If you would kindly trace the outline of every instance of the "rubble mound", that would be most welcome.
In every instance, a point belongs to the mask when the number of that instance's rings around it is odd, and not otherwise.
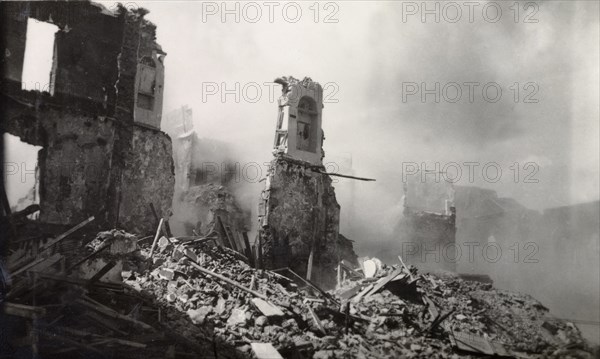
[[[33,278],[21,277],[14,287],[35,289],[29,292],[8,293],[5,311],[9,318],[23,317],[33,319],[34,326],[13,326],[25,333],[33,327],[40,357],[63,357],[76,350],[90,357],[118,357],[177,358],[181,357],[266,358],[457,358],[483,355],[522,358],[594,358],[599,350],[590,347],[573,324],[550,317],[547,308],[530,296],[494,289],[491,284],[465,280],[451,276],[418,274],[414,267],[379,264],[366,271],[343,260],[338,267],[338,285],[335,291],[327,292],[289,269],[263,270],[252,268],[238,252],[220,245],[212,238],[157,238],[151,242],[120,231],[101,232],[72,267],[91,264],[100,259],[106,264],[96,268],[90,279],[77,278],[76,274],[29,273]],[[115,282],[103,274],[115,267],[120,269],[120,278]]]
[[[244,212],[237,203],[235,198],[226,187],[216,184],[211,183],[191,187],[186,191],[181,194],[180,211],[186,215],[179,214],[179,217],[185,218],[190,227],[188,234],[192,235],[192,228],[199,235],[203,234],[206,235],[214,229],[215,225],[216,217],[220,216],[222,220],[232,227],[239,231],[245,231],[249,225],[249,214]]]
[[[415,268],[383,265],[374,278],[364,278],[359,270],[349,269],[348,278],[333,292],[326,292],[287,269],[279,271],[256,270],[246,263],[234,252],[209,241],[195,245],[170,244],[153,257],[154,266],[143,271],[134,271],[125,283],[149,296],[154,296],[160,305],[175,308],[177,312],[187,314],[189,322],[202,327],[210,327],[217,341],[233,344],[240,353],[250,353],[252,343],[269,343],[285,357],[339,358],[458,357],[481,354],[515,357],[563,357],[566,352],[577,357],[592,358],[592,351],[573,324],[550,318],[547,308],[530,296],[494,289],[491,284],[464,280],[448,276],[417,275]],[[213,273],[229,279],[235,286],[207,273]],[[147,245],[140,250],[142,259],[149,255]]]

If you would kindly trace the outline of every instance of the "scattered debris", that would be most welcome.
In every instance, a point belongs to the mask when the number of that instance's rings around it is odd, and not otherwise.
[[[59,261],[52,260],[43,274],[24,269],[30,276],[16,276],[4,310],[5,315],[35,322],[41,333],[36,335],[32,325],[25,335],[34,338],[36,351],[60,355],[74,350],[91,355],[166,357],[186,357],[184,353],[207,357],[246,358],[309,357],[423,357],[456,358],[475,354],[514,357],[561,357],[572,352],[583,358],[593,358],[593,349],[584,341],[576,327],[560,320],[548,320],[548,310],[531,297],[494,289],[487,283],[468,281],[452,276],[417,275],[413,266],[381,264],[375,277],[362,276],[362,269],[343,264],[348,275],[334,292],[327,292],[286,268],[275,271],[255,269],[233,252],[211,241],[185,246],[198,238],[173,239],[173,250],[152,252],[152,244],[120,231],[100,232],[72,262],[89,266],[89,262],[102,260],[105,265],[88,280],[77,279],[78,271],[64,272]],[[121,268],[119,281],[109,282],[99,275],[108,267]],[[127,245],[115,245],[124,252],[97,251],[120,241],[137,244],[134,251]],[[33,341],[16,338],[10,342],[13,348]]]

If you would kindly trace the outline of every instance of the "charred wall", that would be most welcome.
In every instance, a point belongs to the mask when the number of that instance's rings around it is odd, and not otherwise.
[[[41,220],[48,223],[75,224],[93,214],[101,223],[112,226],[120,225],[129,231],[148,231],[154,227],[154,219],[148,203],[153,203],[163,215],[167,215],[173,192],[173,167],[170,138],[159,130],[162,110],[163,60],[165,54],[155,40],[155,26],[144,18],[146,9],[128,10],[120,5],[114,12],[91,2],[3,2],[0,6],[2,21],[2,74],[0,90],[2,105],[2,131],[18,136],[25,142],[43,147],[39,154]],[[48,92],[22,90],[21,80],[27,36],[27,22],[29,18],[56,24],[59,29],[55,36],[53,66],[48,78]]]

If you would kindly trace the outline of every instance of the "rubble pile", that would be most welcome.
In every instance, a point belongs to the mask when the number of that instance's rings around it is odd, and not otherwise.
[[[209,183],[191,187],[180,194],[181,199],[178,203],[176,213],[179,218],[185,218],[186,233],[190,234],[205,235],[209,234],[215,227],[218,216],[228,226],[237,231],[247,231],[250,222],[249,213],[245,213],[236,202],[235,198],[226,187],[217,184]]]
[[[532,297],[494,289],[491,284],[463,280],[455,276],[422,274],[403,264],[388,266],[375,259],[362,258],[358,269],[343,260],[337,270],[338,289],[327,292],[287,268],[270,271],[252,268],[241,254],[220,244],[214,237],[169,237],[157,235],[140,239],[121,231],[100,232],[65,270],[49,264],[40,272],[35,265],[21,271],[26,276],[15,276],[15,281],[27,282],[28,291],[8,292],[5,310],[6,318],[27,317],[27,325],[15,325],[14,331],[23,335],[20,342],[33,343],[38,352],[50,357],[60,357],[76,350],[92,357],[138,357],[311,358],[394,358],[402,357],[451,358],[491,355],[522,358],[561,357],[594,358],[594,349],[590,348],[573,324],[550,318],[547,309]],[[10,342],[17,352],[19,343]]]
[[[163,240],[152,257],[152,267],[133,268],[125,273],[125,283],[145,295],[155,297],[159,305],[174,308],[180,313],[186,313],[190,321],[198,326],[210,328],[218,342],[231,343],[240,353],[251,353],[253,343],[270,343],[283,356],[326,358],[342,357],[393,358],[402,356],[447,358],[475,354],[483,354],[516,357],[562,357],[565,350],[580,357],[592,357],[591,351],[574,325],[550,318],[545,307],[532,297],[494,289],[491,284],[467,281],[451,276],[417,275],[416,270],[403,266],[381,266],[371,278],[364,277],[362,268],[355,270],[346,266],[342,271],[348,276],[334,292],[325,292],[288,269],[269,271],[252,269],[237,253],[208,239],[194,243]],[[143,245],[138,257],[142,261],[150,256],[151,247]],[[228,278],[232,283],[225,282],[214,275]]]

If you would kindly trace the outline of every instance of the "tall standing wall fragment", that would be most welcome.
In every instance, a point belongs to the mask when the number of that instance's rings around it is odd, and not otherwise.
[[[153,203],[160,217],[168,215],[174,186],[173,160],[169,136],[160,131],[164,74],[164,53],[156,41],[156,26],[143,17],[148,12],[142,8],[129,10],[120,5],[111,11],[100,4],[84,1],[63,2],[0,2],[2,50],[0,86],[1,113],[0,130],[17,136],[24,142],[43,147],[38,154],[41,221],[54,224],[74,225],[93,215],[99,225],[118,227],[137,232],[149,232],[155,229],[155,220],[149,204]],[[29,18],[58,26],[55,36],[52,70],[42,91],[26,91],[29,86],[21,84]]]
[[[356,258],[350,241],[339,235],[339,219],[340,209],[330,177],[324,173],[322,145],[323,133],[321,128],[322,100],[322,87],[308,78],[300,81],[290,77],[276,80],[284,86],[280,100],[274,147],[274,158],[271,162],[259,208],[259,255],[263,266],[267,268],[289,267],[302,276],[310,278],[326,288],[334,287],[336,279],[335,269],[340,260],[344,259],[356,263]]]

